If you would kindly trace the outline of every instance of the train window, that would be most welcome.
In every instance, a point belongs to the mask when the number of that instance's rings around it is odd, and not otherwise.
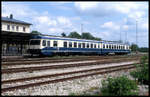
[[[91,44],[91,48],[93,48],[93,44]]]
[[[43,40],[42,45],[42,46],[46,46],[46,40]]]
[[[103,44],[103,48],[105,48],[105,44]]]
[[[96,44],[94,44],[94,48],[96,48]]]
[[[114,45],[114,49],[116,49],[116,45]]]
[[[108,45],[106,43],[106,48],[108,48]]]
[[[74,42],[74,47],[77,48],[77,44],[78,43]]]
[[[111,49],[111,45],[109,45],[109,49]]]
[[[68,48],[67,47],[67,42],[64,42],[64,47]]]
[[[98,48],[100,48],[100,44],[98,44]]]
[[[85,47],[85,43],[82,43],[83,47],[84,49]]]
[[[89,48],[89,43],[87,43],[87,48]]]
[[[40,45],[40,40],[31,40],[30,43],[30,45]]]
[[[81,43],[78,43],[78,48],[81,48]]]
[[[50,41],[47,41],[47,46],[50,47]]]
[[[72,42],[69,42],[69,47],[72,48]]]
[[[112,45],[112,49],[114,49],[114,45]]]
[[[54,41],[53,44],[54,47],[57,47],[58,44],[57,41]]]

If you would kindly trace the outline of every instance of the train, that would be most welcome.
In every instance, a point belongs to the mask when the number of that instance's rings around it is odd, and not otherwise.
[[[29,47],[28,52],[32,55],[37,54],[39,55],[50,56],[58,54],[59,55],[82,55],[94,55],[92,54],[101,55],[107,55],[111,53],[116,54],[129,54],[131,51],[130,46],[126,44],[114,42],[102,41],[91,40],[83,39],[72,38],[56,36],[38,35],[36,35],[32,37],[29,42]]]

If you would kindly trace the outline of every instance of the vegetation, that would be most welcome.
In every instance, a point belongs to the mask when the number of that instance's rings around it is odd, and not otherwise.
[[[134,52],[137,50],[137,51],[142,52],[149,52],[149,48],[143,47],[139,48],[138,45],[134,44],[132,44],[131,47],[131,51]]]
[[[138,49],[138,51],[143,52],[149,52],[149,48],[143,47],[142,47]]]
[[[61,34],[61,36],[66,37],[72,38],[85,39],[94,40],[98,40],[99,41],[103,39],[96,37],[92,36],[89,32],[85,32],[80,35],[80,34],[75,31],[73,32],[69,32],[71,33],[67,36],[64,32]]]
[[[64,32],[60,35],[62,35],[62,37],[66,37],[67,36]]]
[[[138,93],[137,89],[138,89],[136,82],[127,78],[127,76],[120,76],[122,77],[110,78],[110,76],[107,80],[103,80],[102,83],[102,89],[101,87],[102,96],[126,96],[133,95],[137,95]]]
[[[139,82],[144,84],[148,84],[149,80],[149,73],[148,60],[148,56],[143,56],[141,59],[140,64],[136,64],[136,70],[131,72],[130,74],[135,78],[137,78]]]
[[[80,34],[79,34],[76,32],[69,32],[71,33],[67,36],[71,38],[76,38],[80,39],[81,38]]]
[[[131,51],[134,52],[138,50],[139,49],[138,45],[134,44],[132,44],[131,47]]]
[[[100,42],[101,38],[98,38],[93,36],[88,32],[84,33],[82,33],[81,38],[84,39],[97,40],[99,40]]]
[[[30,32],[33,34],[37,34],[40,35],[41,33],[37,31],[32,30],[34,31]]]

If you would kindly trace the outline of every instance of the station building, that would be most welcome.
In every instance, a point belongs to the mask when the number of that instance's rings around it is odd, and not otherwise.
[[[31,38],[32,34],[30,32],[30,26],[33,24],[26,22],[25,22],[21,20],[14,19],[12,14],[11,13],[10,17],[1,17],[1,56],[15,56],[22,55],[27,53],[27,51],[29,44],[29,39]]]

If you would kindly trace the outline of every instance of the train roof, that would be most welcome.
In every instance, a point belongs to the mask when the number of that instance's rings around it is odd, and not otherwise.
[[[37,36],[33,36],[33,38],[40,39],[51,39],[64,40],[76,41],[89,42],[101,43],[110,44],[116,44],[125,45],[125,44],[111,41],[101,41],[91,40],[83,39],[71,38],[58,36],[46,35],[35,35]]]

